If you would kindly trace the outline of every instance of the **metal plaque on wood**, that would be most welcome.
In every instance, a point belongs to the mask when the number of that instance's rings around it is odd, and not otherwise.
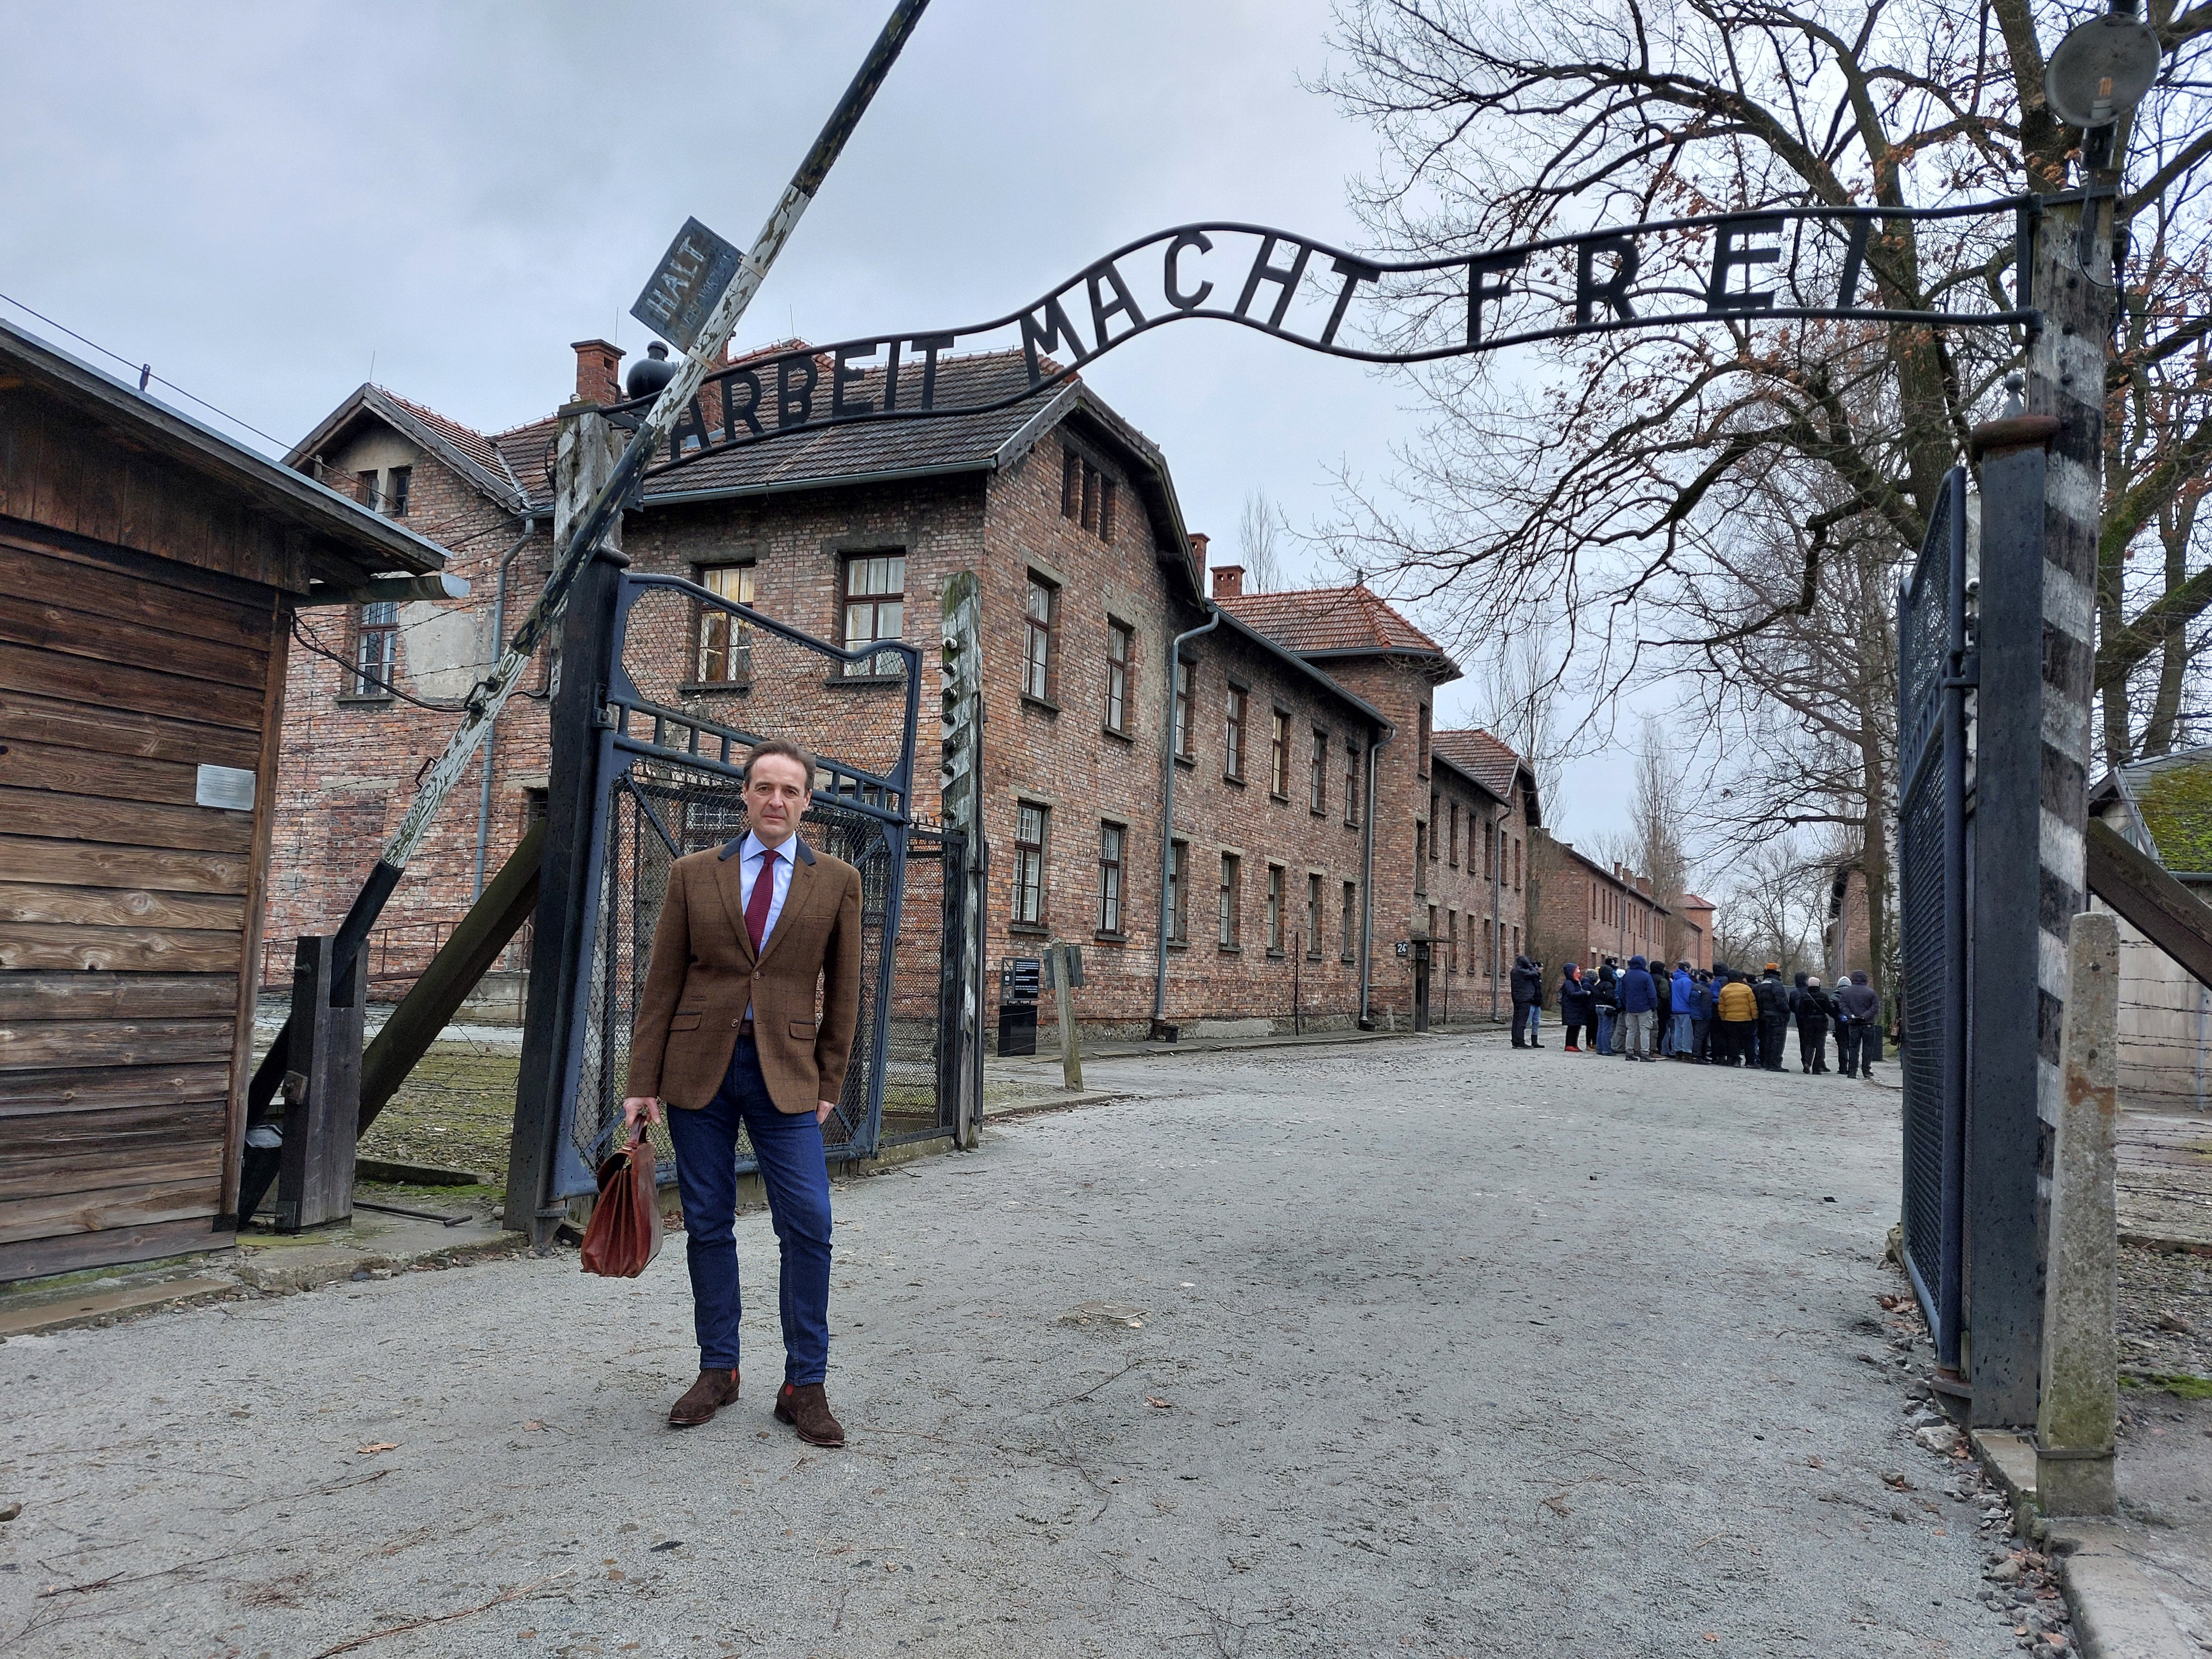
[[[687,219],[630,313],[678,349],[688,353],[697,340],[714,307],[736,274],[742,258],[740,251],[693,217]]]
[[[197,766],[195,793],[196,805],[232,811],[250,811],[254,808],[257,781],[255,773],[249,769],[204,763]]]

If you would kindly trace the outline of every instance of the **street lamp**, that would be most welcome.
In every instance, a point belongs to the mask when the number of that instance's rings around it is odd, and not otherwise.
[[[2085,277],[2092,271],[2091,252],[2101,216],[2097,200],[2117,196],[2118,175],[2113,154],[2118,121],[2135,108],[2158,78],[2161,56],[2157,33],[2135,15],[2135,0],[2115,0],[2109,14],[2075,25],[2061,41],[2046,66],[2045,88],[2047,105],[2060,119],[2083,131],[2082,158],[2084,195],[2078,245],[2078,262]]]

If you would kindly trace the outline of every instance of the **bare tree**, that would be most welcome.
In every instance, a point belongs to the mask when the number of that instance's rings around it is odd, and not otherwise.
[[[1755,972],[1766,962],[1775,962],[1786,977],[1820,970],[1814,941],[1818,938],[1820,921],[1816,883],[1806,861],[1789,845],[1777,841],[1756,848],[1735,861],[1717,895],[1716,957],[1739,969]]]
[[[1549,627],[1538,623],[1498,639],[1480,670],[1476,689],[1478,721],[1516,751],[1530,768],[1548,821],[1559,821],[1558,787],[1562,765],[1571,754],[1577,728],[1561,719],[1565,663],[1554,652],[1554,633]]]
[[[2068,19],[2029,0],[1863,0],[1856,7],[1759,0],[1340,0],[1343,72],[1326,84],[1382,135],[1385,167],[1356,198],[1371,233],[1395,254],[1432,257],[1668,214],[1815,205],[1928,206],[2067,186],[2080,140],[2045,104],[2043,41]],[[1638,672],[1658,590],[1725,579],[1714,560],[1729,525],[1760,492],[1778,488],[1809,504],[1798,522],[1799,576],[1768,612],[1729,617],[1725,626],[1759,634],[1821,600],[1820,565],[1845,542],[1880,542],[1893,564],[1917,546],[1948,470],[2021,343],[1992,330],[1948,334],[1902,325],[1747,321],[1574,338],[1531,350],[1553,373],[1511,378],[1478,357],[1413,372],[1436,413],[1387,503],[1347,486],[1341,536],[1361,542],[1356,558],[1469,626],[1510,625],[1532,611],[1563,616],[1601,691]],[[2119,209],[2124,295],[2108,435],[2097,678],[2113,759],[2171,738],[2212,612],[2212,526],[2192,505],[2211,460],[2212,128],[2203,119],[2212,3],[2148,0],[2168,62],[2160,85],[2118,134],[2129,166]],[[1923,309],[1979,293],[2001,304],[2014,249],[1996,223],[1881,219],[1870,274],[1886,305]],[[1692,250],[1661,240],[1644,268],[1693,284]],[[1397,295],[1409,331],[1452,299],[1410,288]],[[2162,537],[2177,550],[2130,570],[2126,553]]]
[[[1282,548],[1285,529],[1281,511],[1262,490],[1255,488],[1247,495],[1238,520],[1239,556],[1244,570],[1244,582],[1247,591],[1261,592],[1279,591],[1284,585]]]
[[[1818,564],[1808,564],[1806,524],[1832,499],[1816,491],[1810,501],[1772,477],[1710,547],[1710,579],[1668,585],[1662,603],[1674,622],[1686,700],[1685,718],[1711,743],[1701,817],[1716,848],[1730,859],[1802,830],[1862,860],[1869,882],[1872,957],[1877,974],[1892,952],[1896,763],[1897,644],[1893,617],[1896,572],[1893,540],[1857,520],[1842,526]]]
[[[1654,898],[1668,911],[1668,918],[1662,933],[1662,946],[1668,962],[1683,959],[1685,934],[1680,904],[1687,886],[1687,863],[1683,838],[1683,769],[1670,756],[1659,720],[1647,714],[1643,722],[1635,765],[1632,804],[1632,836],[1641,871],[1650,880]]]

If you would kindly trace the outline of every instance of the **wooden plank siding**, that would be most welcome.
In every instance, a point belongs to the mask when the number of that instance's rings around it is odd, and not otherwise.
[[[229,1018],[237,1005],[237,988],[232,975],[142,975],[74,972],[0,974],[0,1025],[22,1022]]]
[[[231,1066],[225,1064],[116,1067],[79,1066],[21,1071],[0,1070],[0,1117],[72,1110],[100,1112],[157,1101],[180,1102],[226,1099],[232,1083]]]
[[[33,537],[47,528],[260,585],[302,593],[309,585],[309,560],[300,539],[273,518],[165,458],[123,447],[91,420],[50,402],[0,398],[0,515],[21,521],[9,529]]]
[[[170,684],[165,678],[156,697],[161,714],[128,713],[96,696],[68,702],[24,694],[0,684],[0,726],[19,734],[25,741],[72,747],[88,752],[134,757],[144,759],[215,763],[252,770],[258,759],[258,733],[191,720],[164,717],[172,710],[197,710],[200,688]],[[101,703],[97,717],[86,713],[87,700]],[[21,656],[38,662],[32,653]]]
[[[214,1225],[230,1204],[250,1044],[261,886],[271,823],[288,600],[275,590],[112,550],[96,558],[80,544],[41,546],[19,523],[0,533],[0,1279],[227,1243]],[[255,810],[242,813],[198,805],[198,769],[203,763],[253,770],[258,779]],[[107,522],[81,478],[70,483],[84,525]]]
[[[251,690],[212,686],[160,672],[158,667],[117,664],[11,646],[0,641],[0,690],[40,694],[103,709],[170,717],[187,709],[196,721],[237,728],[258,738],[262,702]],[[0,558],[11,550],[0,544]]]

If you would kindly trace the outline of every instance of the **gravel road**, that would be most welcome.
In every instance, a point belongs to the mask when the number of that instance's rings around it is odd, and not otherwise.
[[[1094,1064],[1089,1081],[1137,1097],[1003,1124],[983,1148],[857,1182],[839,1195],[831,1395],[853,1437],[846,1453],[810,1451],[768,1416],[780,1365],[766,1216],[740,1218],[750,1356],[742,1401],[702,1430],[670,1432],[664,1412],[696,1370],[679,1237],[641,1281],[587,1279],[572,1252],[210,1307],[0,1346],[9,1403],[0,1494],[27,1507],[0,1530],[0,1652],[27,1656],[641,1655],[2010,1655],[2014,1632],[1982,1605],[1980,1512],[1947,1489],[1957,1469],[1909,1441],[1879,1294],[1899,1288],[1878,1256],[1897,1202],[1897,1094],[1850,1082],[1512,1051],[1493,1036],[1375,1044]]]

